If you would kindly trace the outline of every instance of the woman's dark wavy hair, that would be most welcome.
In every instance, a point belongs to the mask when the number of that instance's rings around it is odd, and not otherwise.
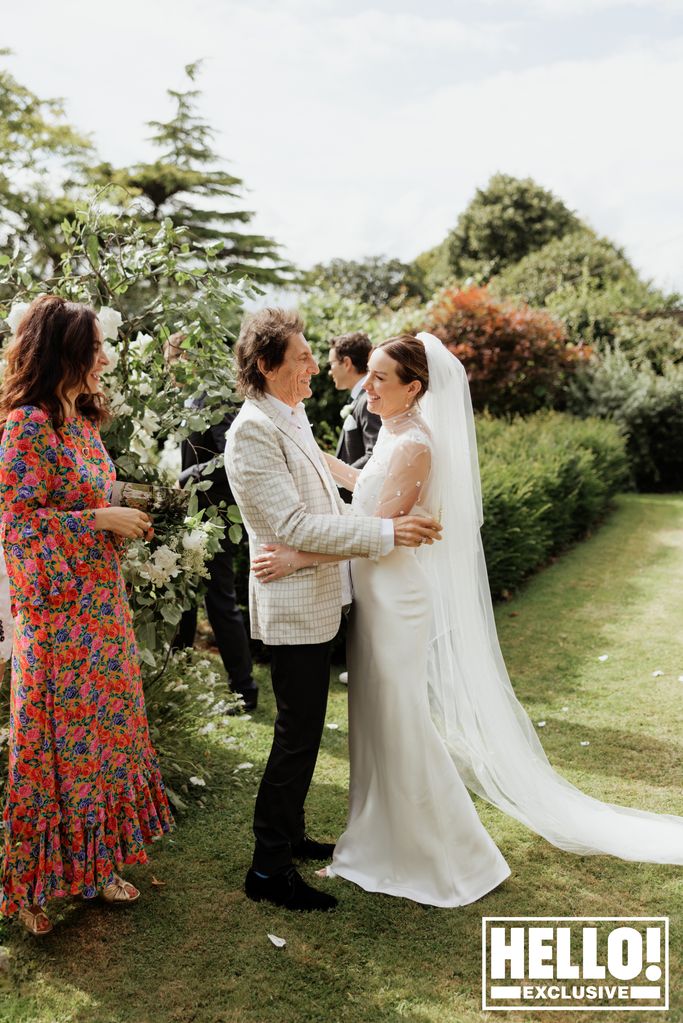
[[[32,302],[20,321],[16,335],[7,350],[7,365],[0,393],[0,431],[3,427],[11,410],[27,405],[40,407],[48,414],[55,430],[61,430],[65,417],[60,395],[80,387],[84,393],[78,395],[75,405],[77,411],[99,426],[109,418],[104,396],[87,392],[86,378],[94,364],[96,348],[99,339],[94,310],[83,304],[70,302],[59,296],[42,295]]]

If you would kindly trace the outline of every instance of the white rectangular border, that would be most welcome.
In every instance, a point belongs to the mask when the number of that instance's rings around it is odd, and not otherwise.
[[[588,917],[544,916],[488,916],[482,918],[482,1010],[511,1012],[518,1011],[534,1012],[551,1011],[594,1011],[668,1011],[670,994],[669,989],[669,917],[632,917],[592,916]],[[635,1005],[631,1006],[533,1006],[529,1004],[517,1006],[504,1006],[486,1003],[487,987],[486,951],[487,945],[487,922],[496,922],[535,921],[561,921],[610,921],[621,922],[628,921],[664,923],[665,947],[664,957],[665,961],[665,1004],[656,1006]]]

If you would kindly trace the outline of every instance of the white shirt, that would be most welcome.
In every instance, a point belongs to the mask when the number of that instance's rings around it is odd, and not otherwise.
[[[324,457],[317,444],[309,421],[303,403],[299,403],[294,408],[267,392],[265,396],[281,415],[290,420],[301,431],[302,439],[308,449],[313,453],[320,464],[324,463]],[[383,519],[381,521],[382,528],[381,543],[381,557],[393,551],[394,546],[394,534],[393,519]],[[342,588],[342,606],[352,603],[352,591],[349,561],[344,561],[339,564]],[[359,392],[364,380],[360,380],[351,391],[352,398],[356,396],[353,391]]]
[[[356,383],[351,390],[350,394],[351,398],[351,401],[355,401],[360,395],[363,388],[363,384],[367,377],[367,374],[360,379]]]

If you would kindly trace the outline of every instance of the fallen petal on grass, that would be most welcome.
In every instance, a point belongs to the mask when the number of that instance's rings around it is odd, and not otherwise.
[[[328,723],[326,727],[331,730],[337,730],[340,726],[336,723],[330,722],[332,723]]]
[[[603,654],[598,657],[598,661],[603,662],[608,660],[609,656],[608,654]]]
[[[546,723],[546,721],[544,720],[537,722],[538,727],[545,727]]]
[[[656,670],[652,672],[652,677],[659,677],[663,675],[665,673],[661,670]]]
[[[159,880],[153,875],[151,879],[151,885],[154,887],[162,887],[166,885],[166,882],[161,881]]]
[[[267,933],[267,936],[271,943],[277,948],[284,948],[287,943],[285,939],[271,933]]]
[[[250,762],[243,762],[236,766],[235,771],[243,770],[247,770],[253,768],[254,764]]]
[[[584,740],[582,741],[580,741],[580,745],[584,747],[586,747],[590,745],[590,741]]]

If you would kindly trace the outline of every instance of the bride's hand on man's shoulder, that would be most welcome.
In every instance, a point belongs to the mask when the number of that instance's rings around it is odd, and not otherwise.
[[[430,544],[441,539],[442,525],[436,519],[418,515],[406,515],[394,519],[394,540],[395,546],[417,547],[425,543]]]
[[[257,555],[252,561],[251,566],[255,576],[260,582],[267,583],[283,578],[295,572],[301,567],[300,563],[301,559],[299,552],[283,545],[271,544],[261,546],[262,554]]]

